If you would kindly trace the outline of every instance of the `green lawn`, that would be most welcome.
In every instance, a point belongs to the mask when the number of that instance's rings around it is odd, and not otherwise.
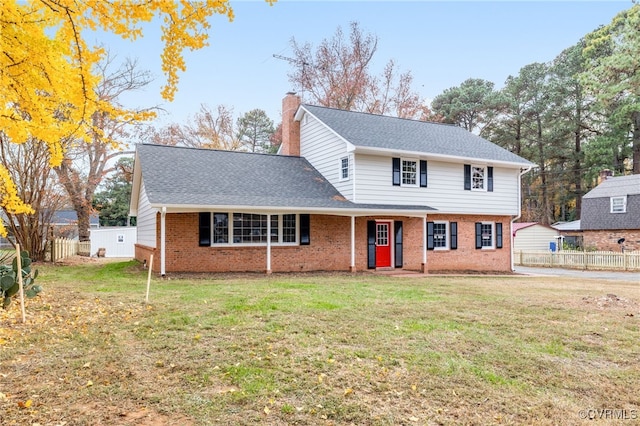
[[[21,324],[18,304],[0,315],[0,424],[81,425],[194,425],[259,424],[282,425],[581,424],[583,416],[612,417],[640,418],[640,283],[580,280],[516,276],[456,277],[427,276],[399,277],[372,274],[236,275],[152,278],[150,304],[144,304],[147,273],[135,262],[67,266],[38,265],[43,294],[27,303],[28,324]]]

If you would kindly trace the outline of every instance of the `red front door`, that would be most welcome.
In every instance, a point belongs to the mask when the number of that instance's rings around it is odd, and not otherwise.
[[[391,245],[390,222],[376,222],[376,267],[391,267]]]

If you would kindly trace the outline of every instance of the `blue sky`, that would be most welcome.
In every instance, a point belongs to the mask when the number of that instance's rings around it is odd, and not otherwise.
[[[400,71],[410,70],[414,78],[414,88],[424,97],[430,99],[470,78],[481,78],[494,82],[499,89],[509,75],[516,75],[523,66],[535,62],[548,62],[589,32],[610,22],[617,13],[632,6],[631,0],[585,1],[363,1],[325,1],[281,0],[273,6],[258,0],[230,0],[237,18],[231,23],[221,16],[211,18],[210,47],[186,54],[187,72],[182,74],[176,99],[171,103],[162,100],[159,94],[164,78],[160,70],[161,45],[158,30],[147,31],[144,38],[133,42],[107,37],[94,41],[105,44],[119,58],[137,58],[142,69],[149,69],[156,79],[147,89],[127,96],[123,102],[130,107],[146,107],[158,105],[167,111],[158,118],[159,125],[174,122],[181,123],[197,112],[203,103],[214,109],[221,104],[232,108],[236,117],[254,108],[262,108],[275,123],[280,121],[281,100],[287,91],[299,89],[289,83],[287,75],[292,69],[289,62],[274,58],[273,54],[292,57],[291,38],[300,43],[308,42],[316,46],[324,39],[331,37],[339,25],[347,35],[350,22],[357,21],[363,30],[378,36],[378,51],[374,57],[373,70],[377,75],[389,59],[394,59]]]

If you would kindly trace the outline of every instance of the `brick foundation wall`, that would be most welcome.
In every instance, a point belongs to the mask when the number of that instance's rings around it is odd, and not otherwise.
[[[507,272],[511,271],[511,228],[511,216],[481,216],[459,215],[448,215],[428,214],[427,221],[441,221],[458,222],[458,248],[454,250],[429,250],[427,254],[428,272],[449,271],[458,271]],[[503,229],[503,249],[475,249],[475,222],[491,222],[502,223]]]
[[[626,251],[631,251],[640,250],[640,229],[635,230],[586,230],[581,234],[583,235],[584,247],[587,250],[610,251],[619,252],[621,248],[617,241],[621,238],[625,238],[625,242],[623,244]]]
[[[153,255],[154,260],[153,270],[159,273],[160,269],[160,263],[159,250],[145,245],[135,244],[134,249],[135,251],[134,258],[138,261],[142,263],[147,262],[148,266],[150,262],[150,256]]]

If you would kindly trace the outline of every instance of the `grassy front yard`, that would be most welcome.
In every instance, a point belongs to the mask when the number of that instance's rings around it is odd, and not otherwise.
[[[150,305],[144,305],[146,274],[136,262],[51,267],[39,265],[43,294],[27,303],[27,325],[21,324],[18,304],[0,316],[0,425],[242,425],[246,424],[297,425],[580,424],[584,416],[614,417],[640,418],[640,284],[510,276],[490,277],[394,277],[369,274],[259,275],[153,278]]]

